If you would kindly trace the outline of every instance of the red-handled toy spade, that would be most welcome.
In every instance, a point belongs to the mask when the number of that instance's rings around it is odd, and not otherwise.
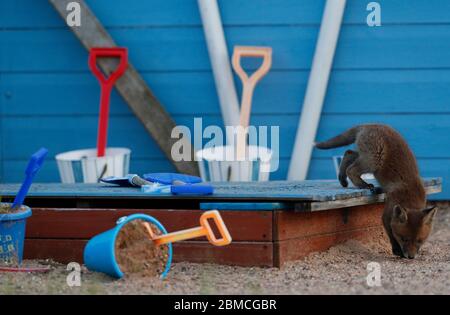
[[[108,118],[109,114],[110,94],[115,83],[125,71],[128,65],[128,53],[126,48],[115,47],[113,48],[92,48],[90,51],[89,62],[89,66],[94,75],[97,77],[101,86],[101,93],[100,110],[97,140],[97,157],[101,157],[105,155],[107,140]],[[113,57],[120,59],[117,69],[111,73],[109,77],[105,77],[101,70],[97,67],[97,57]]]

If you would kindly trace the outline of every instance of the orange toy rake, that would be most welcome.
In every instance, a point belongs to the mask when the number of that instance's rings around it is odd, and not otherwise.
[[[232,239],[228,230],[220,214],[217,210],[211,210],[203,213],[200,218],[200,226],[188,229],[161,235],[155,235],[152,230],[148,222],[142,222],[148,232],[151,240],[157,245],[161,245],[205,236],[212,245],[219,246],[224,246],[231,243]],[[217,238],[208,220],[212,219],[214,222],[221,237],[222,238]]]

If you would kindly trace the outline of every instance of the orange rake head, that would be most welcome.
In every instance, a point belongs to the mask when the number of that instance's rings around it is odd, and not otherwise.
[[[153,232],[148,222],[144,222],[143,224],[147,230],[151,238],[156,245],[161,245],[194,238],[206,236],[208,240],[212,245],[219,246],[224,246],[231,243],[232,239],[228,230],[220,214],[217,210],[211,210],[203,213],[200,218],[200,226],[193,228],[156,236]],[[208,221],[211,218],[215,223],[218,230],[222,238],[216,238],[215,234]]]

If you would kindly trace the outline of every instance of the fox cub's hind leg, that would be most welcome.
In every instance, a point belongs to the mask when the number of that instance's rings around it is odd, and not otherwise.
[[[355,186],[361,189],[369,189],[373,192],[375,192],[375,188],[373,184],[366,183],[366,182],[361,179],[361,175],[370,171],[365,165],[361,158],[358,157],[350,166],[348,166],[346,173],[352,182]]]
[[[347,150],[344,155],[340,165],[339,172],[339,180],[340,184],[344,187],[348,187],[347,174],[347,169],[359,156],[358,152],[350,150]]]

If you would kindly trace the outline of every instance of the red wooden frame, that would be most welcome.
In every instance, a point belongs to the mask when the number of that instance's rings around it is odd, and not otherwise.
[[[382,231],[381,216],[383,209],[383,203],[315,212],[297,212],[281,210],[270,211],[240,210],[220,211],[234,241],[228,246],[218,247],[213,246],[204,238],[174,243],[174,261],[185,261],[201,263],[213,263],[244,266],[279,267],[289,261],[300,259],[313,252],[325,250],[332,246],[350,239],[370,239]],[[95,235],[113,227],[118,218],[134,213],[143,213],[151,215],[158,219],[169,232],[196,226],[202,210],[135,209],[131,210],[119,209],[33,208],[33,216],[28,219],[24,256],[29,259],[51,259],[64,263],[75,261],[82,262],[83,250],[88,239]]]

